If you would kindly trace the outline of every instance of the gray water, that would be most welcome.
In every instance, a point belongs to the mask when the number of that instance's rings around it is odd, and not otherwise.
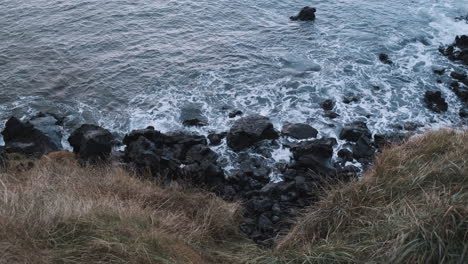
[[[335,136],[341,125],[354,120],[365,120],[375,134],[391,131],[394,124],[410,121],[422,124],[426,127],[460,126],[461,121],[457,113],[461,103],[445,84],[437,84],[432,67],[457,67],[436,51],[440,45],[450,44],[458,34],[468,33],[468,23],[453,18],[468,14],[468,0],[339,0],[335,1],[221,0],[214,1],[196,0],[0,0],[0,128],[10,115],[26,118],[40,111],[50,111],[66,116],[65,126],[70,129],[84,122],[95,123],[121,133],[151,125],[162,131],[186,129],[205,134],[209,131],[225,131],[233,122],[221,108],[228,106],[249,113],[259,113],[270,117],[278,128],[285,122],[306,122],[317,128],[322,136]],[[199,103],[209,120],[209,126],[202,128],[183,128],[179,121],[180,108],[190,102]],[[422,106],[421,99],[425,90],[441,90],[449,103],[449,112],[441,114],[432,113]],[[291,22],[288,18],[306,5],[317,7],[317,20],[313,22]],[[319,103],[328,98],[336,99],[339,118],[332,120],[324,118]],[[380,63],[377,55],[382,52],[386,52],[396,64],[391,66]],[[342,98],[350,93],[359,96],[360,102],[349,105],[342,103]]]

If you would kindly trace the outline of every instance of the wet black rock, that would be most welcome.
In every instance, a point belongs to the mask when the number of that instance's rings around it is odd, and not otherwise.
[[[392,65],[393,63],[394,62],[390,60],[388,55],[383,53],[379,54],[379,59],[382,63]]]
[[[343,162],[353,161],[353,154],[350,150],[346,149],[340,149],[337,154],[338,156],[341,160]]]
[[[407,133],[392,133],[388,134],[378,134],[374,135],[374,145],[380,150],[387,146],[400,143],[407,139],[408,135]]]
[[[463,35],[461,36],[457,36],[454,43],[446,48],[441,48],[439,49],[443,55],[447,56],[450,60],[456,61],[460,61],[466,65],[468,65],[468,37],[467,35]]]
[[[256,114],[257,115],[252,115],[238,119],[231,128],[227,136],[227,143],[230,148],[235,151],[240,151],[249,147],[260,141],[267,139],[276,139],[279,137],[278,132],[274,129],[273,125],[268,117],[261,116]]]
[[[326,111],[334,110],[333,109],[335,105],[335,102],[333,100],[329,99],[326,100],[321,103],[322,110],[323,108]]]
[[[295,16],[291,16],[290,19],[294,21],[298,20],[303,21],[310,21],[315,20],[316,16],[315,15],[316,9],[308,6],[307,6],[303,8],[302,8],[300,12]]]
[[[462,106],[459,112],[459,116],[463,118],[468,118],[468,104],[467,104],[463,106]]]
[[[364,159],[369,160],[371,160],[375,152],[375,149],[372,142],[370,138],[363,136],[365,137],[360,137],[356,143],[352,148],[353,156],[356,160]]]
[[[238,116],[242,116],[243,114],[243,112],[239,110],[235,110],[233,111],[228,114],[229,118],[234,118]]]
[[[81,160],[88,162],[96,162],[101,161],[107,159],[110,155],[112,149],[114,138],[112,134],[108,130],[98,126],[90,124],[85,124],[80,127],[74,131],[68,139],[69,143],[73,148],[73,152],[78,155],[76,156]]]
[[[0,169],[5,167],[6,165],[7,158],[6,155],[5,147],[1,146],[0,147]]]
[[[56,151],[62,149],[62,146],[59,139],[56,138],[57,135],[53,133],[54,128],[48,129],[45,124],[50,124],[51,126],[55,126],[55,122],[50,123],[47,121],[37,123],[40,129],[36,128],[30,121],[23,122],[13,116],[5,123],[5,128],[2,133],[5,143],[5,150],[9,153],[19,153],[36,156],[40,156],[49,152]],[[41,129],[52,136],[50,137],[40,130]]]
[[[304,139],[313,138],[317,137],[318,131],[314,128],[309,125],[300,123],[290,124],[292,123],[285,123],[283,126],[281,133],[286,136],[289,136],[296,139]]]
[[[448,105],[444,98],[443,99],[442,95],[440,91],[431,92],[433,91],[427,91],[425,94],[424,98],[424,102],[429,109],[437,113],[439,113],[444,112],[448,110]]]
[[[333,146],[336,145],[336,140],[329,138],[323,138],[323,139],[301,142],[292,148],[291,149],[295,161],[297,166],[307,168],[317,172],[323,172],[333,168],[331,163],[331,159],[333,154]]]
[[[359,98],[358,98],[355,96],[345,96],[343,99],[343,103],[347,104],[359,102]]]
[[[213,146],[217,146],[221,144],[222,140],[226,137],[227,133],[225,132],[221,133],[210,133],[207,138],[208,138],[209,142],[209,145]]]
[[[133,131],[124,138],[125,150],[125,156],[124,160],[130,165],[142,173],[149,172],[150,176],[160,178],[167,182],[180,179],[190,182],[199,186],[205,186],[218,192],[224,180],[224,173],[217,161],[218,155],[208,147],[207,141],[205,137],[199,135],[180,132],[175,132],[163,134],[151,127],[145,129]]]
[[[61,122],[57,117],[50,114],[40,113],[30,120],[30,122],[35,128],[39,130],[45,135],[57,146],[61,149],[62,143],[61,144],[63,133],[62,135],[63,128],[60,126]]]
[[[346,140],[354,142],[356,142],[362,137],[366,137],[370,138],[371,137],[371,133],[367,126],[365,122],[360,121],[356,121],[345,125],[341,131],[339,137],[342,140]]]
[[[443,68],[436,68],[438,69],[433,69],[433,72],[438,75],[442,75],[444,74],[446,70]]]
[[[340,116],[340,115],[335,112],[331,111],[325,111],[324,116],[331,119],[334,119]]]
[[[457,72],[455,71],[450,74],[450,76],[454,79],[461,81],[463,81],[467,79],[467,75],[466,74],[462,72]]]
[[[206,126],[208,123],[208,119],[204,116],[202,112],[201,107],[195,104],[188,104],[181,109],[180,119],[183,125],[186,126]]]

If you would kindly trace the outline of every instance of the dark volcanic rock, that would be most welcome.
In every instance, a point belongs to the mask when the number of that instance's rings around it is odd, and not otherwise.
[[[212,133],[208,135],[209,144],[212,146],[216,146],[221,144],[223,138],[224,139],[226,137],[227,133]]]
[[[337,154],[340,159],[344,162],[351,161],[353,161],[353,154],[350,150],[346,149],[340,149]]]
[[[463,81],[467,79],[467,75],[466,74],[462,72],[457,72],[455,71],[450,74],[450,76],[454,79],[461,81]]]
[[[207,141],[205,137],[199,135],[176,132],[164,134],[151,127],[145,129],[133,131],[123,139],[126,146],[124,160],[140,172],[149,172],[152,177],[162,178],[165,181],[171,181],[181,179],[188,181],[199,186],[205,186],[215,191],[219,191],[224,180],[224,172],[217,163],[218,155],[207,146]]]
[[[343,99],[343,103],[348,104],[355,102],[359,102],[359,98],[358,98],[354,96],[345,96]]]
[[[386,54],[382,53],[380,54],[379,55],[379,59],[382,63],[391,65],[394,63],[388,58],[390,57]]]
[[[468,105],[464,105],[464,107],[463,105],[459,112],[459,116],[463,118],[468,118]]]
[[[443,55],[447,56],[450,60],[456,61],[460,61],[466,65],[468,65],[468,37],[467,35],[463,35],[461,36],[457,36],[454,43],[446,48],[441,48],[439,49]]]
[[[428,90],[425,94],[424,98],[424,102],[429,109],[437,113],[439,113],[444,112],[448,110],[448,105],[444,98],[442,96],[440,91],[433,92],[429,91]]]
[[[78,158],[84,161],[93,162],[104,160],[108,158],[111,152],[114,139],[113,135],[107,130],[98,126],[89,124],[84,124],[79,128],[74,131],[71,135],[68,140],[70,144],[73,148],[73,152],[77,154]]]
[[[242,116],[243,114],[243,112],[239,110],[235,110],[233,111],[228,114],[229,118],[234,118],[238,116]]]
[[[269,118],[259,115],[249,115],[251,116],[244,117],[237,120],[231,128],[227,136],[227,143],[229,147],[235,151],[240,151],[253,145],[258,142],[262,140],[269,139],[276,139],[279,137],[278,133],[274,128]]]
[[[54,144],[60,148],[61,148],[62,144],[62,142],[61,144],[63,134],[62,133],[62,127],[58,124],[60,124],[60,122],[55,116],[48,114],[41,113],[31,119],[30,122],[34,127],[35,128],[39,130],[51,140]]]
[[[53,127],[49,131],[45,124],[50,124],[55,127],[55,122],[51,123],[45,121],[43,122],[37,122],[40,129],[36,128],[31,122],[23,122],[12,116],[5,124],[5,128],[2,133],[5,143],[5,151],[11,153],[20,153],[28,155],[34,155],[39,156],[46,153],[59,150],[62,148],[60,141],[52,131],[54,131]],[[43,130],[52,136],[51,138],[39,129]]]
[[[324,116],[330,118],[330,119],[334,119],[340,116],[340,115],[332,111],[325,111]]]
[[[315,20],[316,16],[315,15],[316,9],[308,6],[307,6],[303,8],[302,8],[298,15],[294,16],[291,16],[290,19],[295,21],[297,20],[306,21],[310,21]]]
[[[313,138],[317,137],[318,131],[314,128],[309,125],[300,123],[293,124],[289,123],[285,123],[283,126],[281,133],[284,135],[292,137],[296,139],[302,139]]]
[[[5,167],[6,165],[6,152],[4,147],[2,146],[0,146],[0,169]]]
[[[184,126],[205,126],[209,123],[207,119],[203,114],[199,106],[194,104],[190,104],[188,105],[187,105],[181,109],[180,119]]]
[[[370,160],[373,158],[373,154],[375,153],[375,149],[372,143],[370,138],[363,136],[365,137],[360,137],[359,139],[353,147],[353,157],[357,160],[363,159]]]
[[[335,105],[334,101],[330,99],[328,99],[324,101],[321,104],[322,110],[323,108],[326,112],[327,111],[333,110],[333,109]]]
[[[443,68],[439,68],[441,69],[433,69],[433,71],[435,74],[442,75],[445,73],[445,69]]]
[[[371,133],[367,127],[366,123],[361,121],[356,121],[345,125],[340,133],[339,138],[342,140],[346,140],[356,142],[362,137],[366,137],[370,138],[371,137]]]
[[[317,172],[322,172],[327,170],[332,169],[331,159],[333,154],[333,146],[336,145],[336,140],[327,138],[315,140],[302,142],[291,148],[292,153],[297,166],[306,168],[311,169]]]

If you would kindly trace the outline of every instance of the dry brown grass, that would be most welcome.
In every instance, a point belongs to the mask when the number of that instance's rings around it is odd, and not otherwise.
[[[307,209],[294,228],[284,237],[278,241],[275,250],[261,250],[238,234],[240,204],[226,202],[208,193],[176,185],[162,187],[156,183],[143,180],[117,166],[80,167],[69,152],[52,153],[36,162],[34,168],[28,170],[28,161],[21,159],[10,161],[11,168],[0,176],[0,263],[218,263],[458,263],[468,263],[468,133],[444,130],[428,133],[401,145],[392,147],[379,156],[373,169],[366,174],[362,180],[333,187],[319,203]]]
[[[238,255],[233,245],[250,245],[238,234],[239,212],[239,205],[235,203],[228,203],[210,194],[174,185],[163,188],[152,182],[141,180],[117,166],[87,167],[83,168],[78,165],[71,154],[63,152],[49,155],[36,163],[32,170],[23,171],[25,166],[18,166],[19,161],[11,161],[13,167],[0,175],[0,263],[177,263],[219,263],[242,262],[243,255]]]
[[[322,201],[308,209],[306,215],[300,219],[295,228],[283,239],[278,244],[278,251],[296,256],[296,261],[300,263],[462,263],[468,263],[468,133],[444,130],[429,133],[412,139],[407,143],[387,149],[379,156],[373,169],[360,181],[336,187],[326,195]]]

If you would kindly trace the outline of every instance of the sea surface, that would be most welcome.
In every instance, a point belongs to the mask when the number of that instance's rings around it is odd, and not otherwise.
[[[445,83],[439,84],[432,69],[444,67],[455,68],[461,67],[449,61],[438,52],[439,46],[450,44],[458,34],[468,34],[468,23],[454,18],[468,15],[468,0],[336,0],[332,1],[224,0],[0,0],[0,128],[11,115],[27,118],[39,112],[54,112],[64,117],[67,132],[83,123],[99,124],[121,135],[131,130],[151,125],[160,131],[188,130],[203,134],[228,130],[234,120],[227,117],[228,109],[238,109],[246,113],[259,113],[270,117],[279,130],[283,122],[305,122],[318,129],[321,136],[336,136],[344,123],[356,120],[365,120],[373,133],[393,132],[395,124],[414,122],[427,128],[462,125],[458,112],[461,104]],[[208,119],[209,126],[201,128],[184,128],[179,120],[181,107],[192,103],[198,104]],[[449,111],[440,115],[423,107],[422,98],[426,90],[441,90],[449,104]],[[317,19],[313,22],[290,21],[289,17],[307,5],[317,8]],[[333,120],[324,117],[320,104],[324,99],[334,99],[337,103],[335,111],[341,116]],[[378,53],[387,53],[395,65],[382,64],[378,59]],[[344,104],[342,98],[354,95],[360,99],[358,103]],[[280,157],[288,154],[278,149],[274,155]],[[220,153],[229,151],[222,145],[216,149]]]

